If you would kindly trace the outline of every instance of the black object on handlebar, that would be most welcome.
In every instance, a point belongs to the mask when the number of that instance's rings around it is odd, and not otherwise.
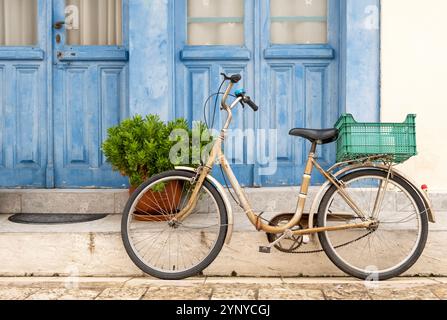
[[[253,102],[249,96],[244,96],[243,101],[245,103],[252,108],[254,112],[257,112],[259,109],[259,107]]]
[[[235,74],[230,76],[225,75],[227,74],[222,73],[221,74],[224,78],[225,80],[229,80],[233,83],[235,84],[239,82],[242,78],[243,77],[239,74]]]

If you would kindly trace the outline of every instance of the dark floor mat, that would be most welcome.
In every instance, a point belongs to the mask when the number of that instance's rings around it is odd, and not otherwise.
[[[53,225],[62,224],[70,224],[86,222],[90,222],[102,219],[108,216],[105,214],[17,214],[10,217],[9,221],[16,223],[25,224],[34,224],[38,225],[43,224],[49,224]]]

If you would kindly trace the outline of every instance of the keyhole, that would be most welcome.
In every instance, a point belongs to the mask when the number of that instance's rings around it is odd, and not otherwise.
[[[56,37],[56,42],[58,45],[61,41],[61,37],[60,34],[57,34]]]

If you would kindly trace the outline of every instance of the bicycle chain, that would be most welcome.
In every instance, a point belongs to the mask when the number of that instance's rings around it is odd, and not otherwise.
[[[348,242],[334,247],[334,249],[337,249],[342,248],[359,241],[367,237],[375,232],[376,231],[370,231],[370,232],[358,238]],[[292,254],[312,254],[324,252],[323,248],[318,250],[314,250],[297,252],[289,252]]]

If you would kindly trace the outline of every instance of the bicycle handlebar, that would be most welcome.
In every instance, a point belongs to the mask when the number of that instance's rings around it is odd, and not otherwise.
[[[242,78],[241,74],[236,74],[229,76],[224,73],[220,74],[224,77],[224,81],[231,81],[226,90],[224,96],[222,100],[222,108],[227,109],[226,101],[234,84],[238,83]],[[254,112],[258,112],[259,108],[254,101],[252,101],[250,97],[245,95],[245,93],[242,89],[242,92],[236,97],[240,98],[240,101],[242,105],[247,104]]]

